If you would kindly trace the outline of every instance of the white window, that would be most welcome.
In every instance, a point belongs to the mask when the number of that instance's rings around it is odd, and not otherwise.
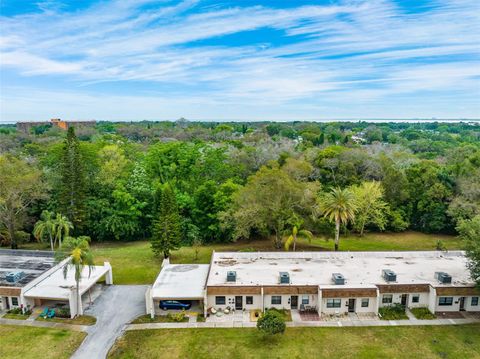
[[[11,302],[12,306],[18,306],[18,297],[11,297]]]
[[[309,296],[307,295],[303,295],[302,298],[302,304],[307,305],[309,304]]]
[[[471,306],[478,306],[479,302],[479,297],[472,297],[471,302]]]
[[[413,295],[412,298],[412,303],[419,303],[420,296],[418,295]]]
[[[283,297],[279,296],[272,296],[271,299],[271,304],[274,305],[274,304],[279,305],[281,304],[281,298]]]
[[[226,301],[226,300],[225,296],[216,296],[215,299],[215,304],[218,305],[225,305]]]
[[[327,299],[327,308],[340,308],[341,306],[341,299]]]
[[[368,307],[369,307],[369,299],[367,298],[363,298],[361,301],[361,307],[365,308]]]
[[[382,299],[382,303],[385,304],[391,304],[393,301],[393,295],[391,294],[386,294],[384,295],[383,295]]]
[[[253,296],[246,296],[246,304],[248,305],[252,305],[253,303]]]

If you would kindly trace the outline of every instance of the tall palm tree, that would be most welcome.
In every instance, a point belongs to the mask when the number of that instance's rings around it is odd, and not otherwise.
[[[61,248],[57,253],[57,261],[60,261],[69,256],[72,259],[63,266],[63,275],[66,280],[68,272],[71,267],[74,271],[74,275],[76,284],[77,307],[76,310],[77,315],[79,314],[81,297],[79,287],[83,270],[87,266],[89,270],[89,278],[94,265],[93,255],[90,249],[90,237],[86,236],[79,236],[78,238],[70,237],[65,238],[63,250]]]
[[[33,234],[37,240],[43,240],[46,236],[50,240],[51,250],[54,251],[54,237],[56,234],[56,229],[57,223],[52,212],[44,210],[41,214],[41,220],[37,221],[34,227]]]
[[[355,214],[357,207],[356,200],[353,192],[348,189],[342,189],[338,187],[333,189],[328,193],[327,193],[321,198],[321,202],[319,208],[324,217],[335,222],[335,251],[338,251],[339,247],[340,224],[346,224],[355,219]]]
[[[56,225],[55,238],[55,242],[58,241],[58,245],[60,249],[62,246],[62,240],[67,237],[68,237],[71,229],[73,229],[73,225],[68,219],[68,218],[60,213],[57,213],[55,219]]]
[[[308,239],[310,242],[313,238],[313,233],[305,229],[300,229],[302,224],[300,221],[293,225],[291,233],[287,239],[285,243],[285,250],[287,251],[289,250],[291,245],[293,244],[293,252],[294,250],[295,252],[296,248],[297,237],[302,237]]]

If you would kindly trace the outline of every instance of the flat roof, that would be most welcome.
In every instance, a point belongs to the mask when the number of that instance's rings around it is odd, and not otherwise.
[[[49,251],[14,250],[2,249],[4,250],[0,250],[0,286],[5,287],[23,287],[56,265],[53,252]],[[6,279],[6,275],[11,272],[20,272],[24,272],[24,276],[18,281],[14,283],[8,282]]]
[[[33,287],[24,293],[25,297],[32,297],[48,299],[55,299],[68,300],[72,289],[76,287],[75,274],[74,266],[69,265],[66,278],[64,277],[63,270],[63,266],[58,266],[60,267]],[[84,267],[81,274],[80,286],[80,291],[81,295],[87,291],[91,287],[104,275],[108,272],[109,267],[103,266],[94,266],[89,276],[89,267]]]
[[[209,268],[209,264],[165,264],[161,270],[152,288],[151,294],[154,299],[203,299],[206,280],[208,275]]]
[[[345,278],[345,285],[334,287],[365,287],[380,284],[430,284],[437,287],[442,285],[434,278],[435,272],[445,272],[452,276],[452,286],[470,286],[474,284],[466,267],[467,261],[464,251],[451,251],[447,252],[437,251],[398,251],[393,252],[214,252],[207,286],[280,285],[279,272],[289,272],[290,285],[315,285],[325,287],[332,285],[332,273],[341,273]],[[390,269],[396,273],[398,280],[394,283],[387,283],[382,276],[382,269]],[[227,271],[236,271],[236,282],[227,282]]]

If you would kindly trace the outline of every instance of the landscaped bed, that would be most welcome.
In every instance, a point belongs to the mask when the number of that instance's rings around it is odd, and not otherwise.
[[[72,319],[73,318],[63,318],[57,317],[49,318],[39,317],[35,320],[40,321],[53,322],[66,324],[85,325],[92,325],[96,324],[96,318],[92,316],[84,315],[80,316],[78,316]]]
[[[404,320],[409,319],[405,312],[405,308],[403,306],[399,305],[391,305],[393,306],[388,306],[379,308],[379,317],[383,320]]]
[[[20,326],[0,325],[0,336],[1,340],[0,351],[0,358],[17,359],[28,359],[32,358],[55,359],[70,358],[73,353],[81,343],[86,335],[86,333],[59,329]]]
[[[109,358],[158,358],[161,352],[161,359],[180,358],[290,358],[357,358],[361,359],[382,358],[420,358],[424,359],[453,358],[480,358],[480,324],[473,325],[449,326],[369,327],[347,328],[287,328],[285,334],[274,337],[264,337],[257,329],[249,328],[170,329],[129,331],[119,340],[111,351]]]
[[[142,315],[131,322],[131,324],[135,324],[156,323],[176,323],[189,322],[189,317],[185,316],[180,320],[175,319],[171,316],[158,315],[153,318],[152,319],[150,315]]]
[[[25,314],[27,315],[21,314],[6,313],[6,314],[2,316],[2,318],[7,319],[23,320],[27,320],[25,319],[29,318],[30,314]]]
[[[410,310],[415,317],[415,318],[423,320],[427,320],[436,319],[436,318],[435,314],[431,313],[429,309],[427,308],[421,307],[423,308],[411,308]]]

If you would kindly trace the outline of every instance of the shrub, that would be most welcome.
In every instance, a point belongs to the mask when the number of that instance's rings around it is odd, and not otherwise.
[[[399,304],[393,304],[395,305],[379,308],[379,313],[381,317],[381,319],[386,320],[395,320],[408,319],[408,318],[405,313],[405,307]]]
[[[421,308],[411,308],[410,310],[414,316],[418,319],[426,319],[431,320],[429,319],[434,319],[437,317],[432,313],[430,312],[428,308],[424,307],[419,307]]]
[[[14,308],[11,309],[6,313],[11,314],[15,314],[20,315],[18,314],[23,314],[22,311],[23,310],[19,307]]]
[[[270,335],[281,334],[285,332],[286,326],[285,321],[282,314],[277,311],[271,310],[267,310],[263,316],[257,321],[257,328],[264,333]]]
[[[60,308],[55,310],[55,315],[60,318],[70,318],[71,316],[71,314],[69,308]]]
[[[184,310],[180,311],[182,312],[176,313],[172,313],[168,314],[168,316],[172,321],[177,322],[182,322],[184,320],[185,316],[186,315]]]

